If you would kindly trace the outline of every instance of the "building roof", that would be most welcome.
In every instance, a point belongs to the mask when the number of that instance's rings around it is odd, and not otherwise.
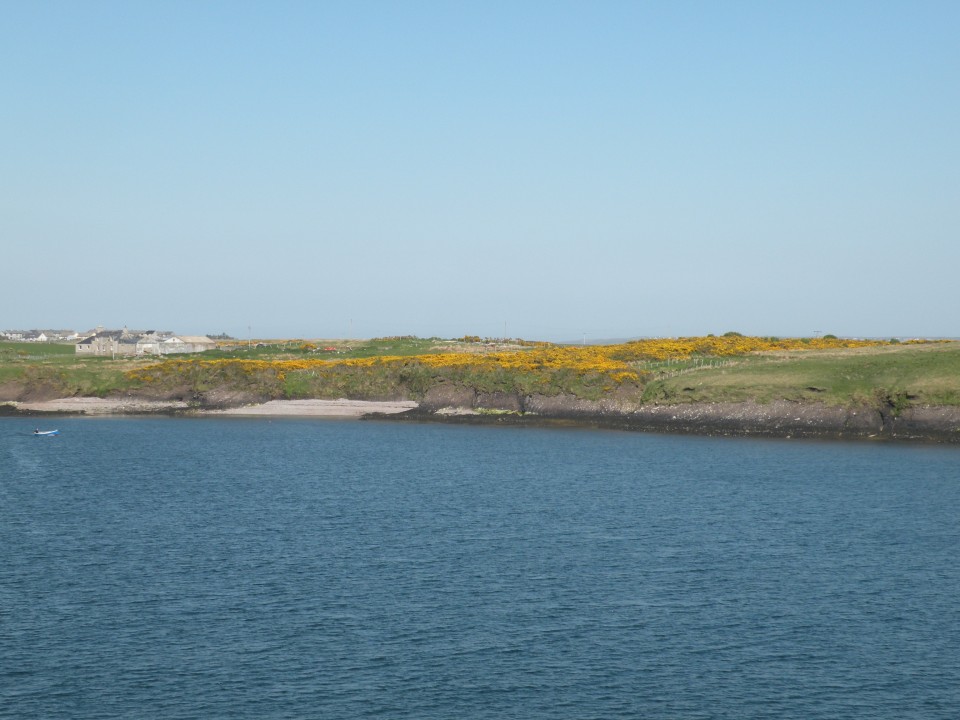
[[[183,342],[189,344],[215,344],[215,341],[206,336],[196,336],[178,335],[176,337]]]
[[[92,344],[99,339],[108,339],[115,340],[119,342],[131,344],[137,342],[138,336],[122,330],[103,330],[81,340],[76,344]]]

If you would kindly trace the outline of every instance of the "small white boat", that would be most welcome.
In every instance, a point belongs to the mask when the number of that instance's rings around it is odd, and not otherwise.
[[[36,436],[54,436],[59,435],[59,430],[57,429],[52,430],[42,431],[38,428],[32,433]]]

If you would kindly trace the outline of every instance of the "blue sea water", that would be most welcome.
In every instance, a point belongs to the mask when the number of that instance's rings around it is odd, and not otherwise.
[[[601,431],[402,424],[328,420],[65,418],[58,438],[32,438],[33,420],[0,419],[0,717],[7,718],[890,718],[957,718],[960,708],[960,450],[931,446],[699,438]]]

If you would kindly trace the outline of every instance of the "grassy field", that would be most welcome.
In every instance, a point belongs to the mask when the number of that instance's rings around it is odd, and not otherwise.
[[[457,340],[449,340],[405,336],[401,337],[356,340],[330,339],[267,341],[262,340],[223,346],[217,350],[204,353],[204,359],[238,359],[283,360],[302,358],[316,358],[334,360],[365,358],[385,356],[411,356],[456,351],[466,351],[478,344]]]
[[[716,402],[754,400],[765,402],[776,399],[823,402],[844,405],[884,401],[902,406],[910,404],[960,405],[960,342],[916,345],[890,345],[872,348],[760,354],[699,368],[692,364],[676,370],[660,370],[660,376],[647,383],[643,399],[648,402]]]
[[[8,397],[28,390],[51,396],[104,396],[124,393],[154,395],[195,395],[226,388],[262,398],[281,397],[420,398],[437,383],[465,386],[484,392],[567,394],[594,400],[621,389],[648,402],[667,403],[793,400],[842,405],[883,405],[900,409],[913,405],[960,405],[960,343],[879,344],[869,347],[835,347],[821,339],[783,342],[778,339],[710,338],[669,339],[608,346],[532,346],[519,340],[509,345],[467,341],[402,337],[367,340],[294,340],[244,343],[197,355],[102,358],[76,357],[74,345],[0,342],[0,390]]]
[[[74,344],[0,342],[0,387],[7,384],[46,389],[50,392],[58,391],[64,396],[103,396],[111,393],[130,389],[134,385],[127,376],[127,371],[134,367],[137,362],[130,359],[92,358],[77,358]]]
[[[130,376],[131,372],[158,363],[160,358],[153,356],[129,357],[78,357],[73,343],[35,343],[0,341],[0,388],[31,387],[51,396],[104,396],[121,393],[143,391],[143,383]],[[391,356],[406,357],[452,352],[474,352],[481,344],[457,340],[427,339],[406,336],[358,340],[257,340],[222,346],[216,350],[197,355],[164,357],[206,361],[221,360],[257,361],[269,363],[303,360],[330,362]],[[303,382],[309,377],[291,376],[287,384],[274,380],[255,389],[261,393],[293,397],[339,397],[344,393],[396,393],[397,378],[352,378],[347,382],[335,383],[325,388],[318,388],[316,383]],[[202,391],[216,384],[217,378],[200,377],[199,372],[181,380],[195,391]],[[250,382],[253,378],[245,375],[235,382]]]

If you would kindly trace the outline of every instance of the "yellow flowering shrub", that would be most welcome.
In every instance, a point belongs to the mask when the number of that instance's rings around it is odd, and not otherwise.
[[[727,358],[762,352],[812,350],[865,347],[886,344],[880,341],[847,340],[835,338],[794,339],[765,338],[731,335],[721,336],[647,339],[612,345],[564,346],[530,342],[524,349],[437,353],[406,356],[386,355],[366,358],[338,359],[309,358],[264,360],[240,359],[169,359],[131,371],[128,376],[133,380],[148,383],[181,380],[195,385],[234,384],[255,384],[278,393],[290,374],[306,374],[320,383],[358,374],[381,378],[375,385],[381,391],[392,382],[409,388],[413,384],[422,391],[431,379],[447,378],[467,384],[484,382],[504,389],[568,391],[572,385],[609,390],[624,383],[640,383],[648,373],[636,366],[649,362],[672,360],[684,361],[696,357]],[[370,380],[363,387],[373,387]]]

